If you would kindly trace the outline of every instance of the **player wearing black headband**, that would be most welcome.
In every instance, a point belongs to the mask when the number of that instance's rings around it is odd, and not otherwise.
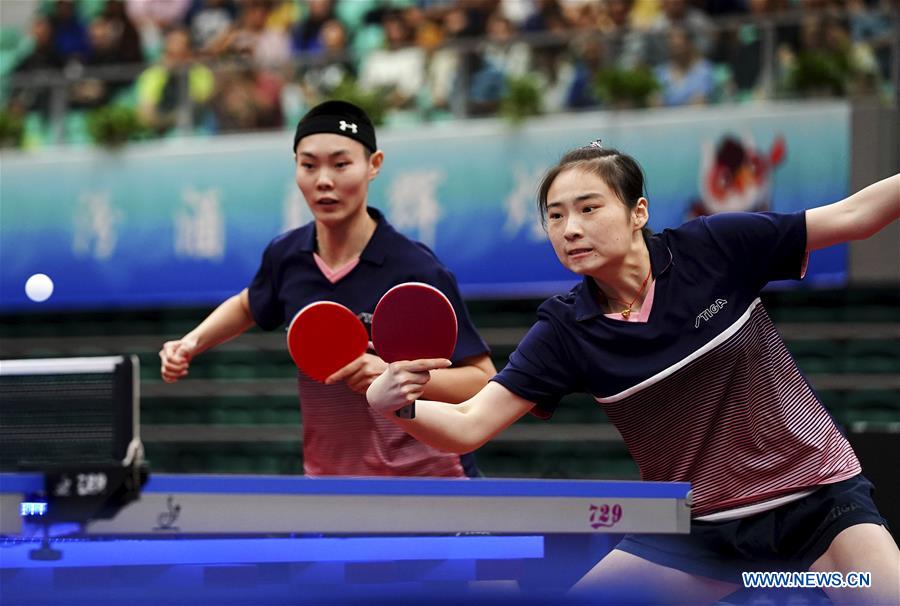
[[[296,129],[292,149],[296,155],[297,145],[301,139],[309,135],[323,133],[336,134],[356,140],[364,146],[370,154],[377,152],[377,145],[374,127],[368,116],[362,109],[351,103],[337,100],[325,102],[311,109],[299,122]]]
[[[376,209],[368,207],[368,184],[378,176],[385,154],[378,149],[373,125],[363,109],[343,101],[329,101],[312,108],[298,123],[293,143],[297,183],[314,217],[313,222],[275,237],[265,249],[259,269],[248,287],[227,300],[183,338],[165,343],[160,353],[162,379],[171,383],[187,375],[190,362],[197,355],[244,332],[254,324],[268,331],[285,326],[302,307],[319,299],[339,302],[364,318],[369,317],[382,294],[398,283],[417,280],[437,287],[452,301],[459,321],[459,335],[452,367],[435,372],[429,386],[430,398],[458,403],[478,392],[495,372],[487,347],[470,321],[454,278],[428,248],[399,234]],[[298,372],[298,385],[302,409],[304,470],[307,475],[464,477],[478,474],[471,456],[443,452],[416,440],[369,408],[364,397],[369,384],[386,369],[385,361],[368,352],[320,384]]]

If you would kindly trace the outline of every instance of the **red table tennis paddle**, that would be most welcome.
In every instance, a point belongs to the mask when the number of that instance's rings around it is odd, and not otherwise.
[[[413,360],[431,358],[451,358],[456,345],[457,335],[457,320],[452,304],[441,291],[430,285],[417,282],[408,282],[394,286],[383,295],[376,306],[372,319],[372,340],[376,353],[388,363],[404,360]],[[397,416],[410,419],[415,417],[415,403],[396,411]]]
[[[340,304],[329,301],[320,301],[309,304],[296,314],[288,327],[287,342],[289,352],[296,365],[304,374],[319,382],[323,382],[328,377],[365,353],[368,346],[368,335],[364,325],[351,310]]]

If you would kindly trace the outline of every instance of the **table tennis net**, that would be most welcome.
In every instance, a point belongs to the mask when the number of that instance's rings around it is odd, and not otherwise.
[[[134,356],[108,356],[85,358],[61,358],[30,360],[0,360],[0,468],[4,471],[45,469],[56,466],[77,464],[128,465],[144,455],[139,435],[139,376],[138,359]]]

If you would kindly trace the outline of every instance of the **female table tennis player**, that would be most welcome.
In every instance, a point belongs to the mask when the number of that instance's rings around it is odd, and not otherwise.
[[[552,245],[563,266],[585,277],[572,291],[542,303],[535,323],[502,370],[481,392],[458,406],[419,400],[415,420],[398,420],[390,413],[423,395],[430,370],[443,367],[446,361],[428,360],[394,363],[367,390],[370,405],[424,442],[452,452],[466,452],[481,445],[529,411],[542,418],[551,417],[562,395],[588,391],[604,408],[638,464],[644,481],[690,481],[693,491],[691,535],[629,535],[576,585],[575,591],[619,587],[640,602],[712,603],[740,587],[742,570],[871,571],[872,589],[827,589],[835,602],[900,604],[900,554],[872,500],[873,487],[862,475],[857,457],[796,366],[758,298],[769,280],[801,279],[809,251],[871,235],[900,216],[900,175],[883,180],[839,202],[798,213],[729,213],[698,219],[653,236],[645,229],[649,214],[641,169],[632,157],[594,143],[566,154],[544,178],[538,201]]]
[[[191,358],[257,325],[268,331],[287,324],[296,312],[313,301],[328,300],[342,304],[358,314],[371,314],[381,296],[392,286],[407,281],[427,282],[442,291],[452,302],[459,322],[457,346],[453,356],[454,366],[435,374],[426,392],[431,397],[452,402],[466,399],[483,387],[495,372],[487,347],[469,320],[454,277],[428,249],[396,232],[379,211],[367,206],[369,182],[377,176],[385,156],[377,147],[374,127],[362,108],[342,101],[328,101],[313,108],[300,120],[294,138],[297,183],[314,216],[314,222],[276,237],[265,249],[260,267],[250,286],[226,301],[183,338],[165,343],[160,353],[162,378],[171,383],[187,375]],[[445,452],[420,442],[372,411],[365,402],[365,389],[387,366],[378,356],[366,353],[320,384],[299,372],[299,387],[303,424],[304,469],[307,475],[477,476],[473,458]]]

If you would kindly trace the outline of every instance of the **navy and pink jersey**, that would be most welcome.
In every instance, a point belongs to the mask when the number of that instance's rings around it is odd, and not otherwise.
[[[588,277],[566,294],[546,300],[538,310],[538,319],[494,381],[535,404],[532,414],[549,419],[563,396],[573,392],[591,393],[615,425],[646,481],[686,481],[692,484],[694,517],[760,502],[808,487],[841,481],[861,472],[857,457],[795,363],[758,297],[761,290],[769,281],[801,278],[806,256],[805,212],[790,214],[766,213],[726,213],[698,219],[647,238],[653,277],[653,303],[645,322],[629,322],[604,316],[596,283]]]
[[[451,360],[456,363],[467,357],[489,353],[489,348],[474,328],[461,297],[455,278],[424,245],[412,241],[395,230],[376,209],[369,208],[368,212],[377,222],[376,230],[355,265],[324,272],[315,256],[316,244],[315,224],[311,223],[276,237],[265,249],[260,267],[248,290],[252,317],[262,329],[271,330],[285,326],[301,308],[312,302],[324,300],[340,303],[359,315],[367,326],[379,298],[395,284],[411,281],[425,282],[439,288],[451,301],[458,318],[458,342]],[[440,451],[417,440],[370,408],[364,395],[353,392],[344,384],[324,385],[297,373],[303,425],[304,472],[311,476],[335,475],[354,476],[427,476],[460,477],[477,474],[473,458]]]

